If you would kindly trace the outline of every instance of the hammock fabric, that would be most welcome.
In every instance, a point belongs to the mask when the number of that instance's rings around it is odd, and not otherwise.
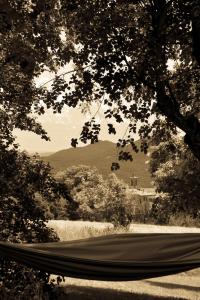
[[[188,233],[186,234],[122,234],[112,235],[66,242],[31,244],[13,244],[4,242],[0,242],[0,255],[37,269],[53,274],[77,278],[97,280],[109,280],[113,281],[132,280],[136,280],[174,274],[196,268],[200,266],[200,234]]]

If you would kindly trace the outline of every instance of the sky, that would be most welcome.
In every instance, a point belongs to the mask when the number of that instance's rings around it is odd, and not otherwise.
[[[43,140],[35,134],[27,131],[15,130],[14,135],[16,136],[16,140],[19,144],[21,150],[25,150],[31,153],[45,153],[54,152],[71,147],[71,138],[79,138],[82,128],[83,124],[87,121],[91,120],[91,118],[95,113],[98,109],[97,104],[93,104],[91,108],[91,113],[83,114],[80,108],[73,108],[65,107],[61,114],[54,114],[51,109],[47,110],[43,116],[37,116],[37,120],[41,123],[43,127],[47,132],[49,137],[50,137],[51,141],[47,141]],[[115,142],[120,138],[122,138],[127,127],[127,123],[121,124],[120,125],[115,123],[117,131],[117,135],[111,135],[108,133],[107,124],[104,117],[102,109],[100,109],[96,116],[97,120],[101,123],[101,131],[99,137],[100,140],[107,140]],[[52,79],[55,75],[51,73],[46,71],[40,77],[36,79],[36,85],[40,86],[47,82],[48,80]],[[59,70],[58,74],[62,73],[69,70],[69,71],[73,69],[72,64],[66,67]],[[52,82],[45,85],[48,89]],[[80,142],[79,146],[83,146],[86,145]]]
[[[80,108],[73,108],[65,107],[61,114],[53,114],[51,110],[47,110],[45,114],[41,116],[38,116],[38,121],[42,124],[43,128],[47,131],[49,138],[50,136],[51,141],[45,141],[35,134],[26,131],[16,130],[14,132],[16,139],[20,146],[20,149],[28,151],[30,153],[45,153],[54,152],[71,147],[71,138],[79,138],[82,128],[83,124],[87,121],[91,120],[91,118],[95,113],[98,109],[97,104],[93,104],[91,108],[91,114],[87,114],[85,115],[82,113]],[[127,123],[118,124],[112,123],[116,126],[117,134],[115,135],[111,135],[108,133],[107,124],[104,117],[102,109],[100,109],[96,117],[101,124],[101,131],[99,137],[100,140],[108,140],[116,143],[118,139],[123,137],[125,131],[127,127]],[[40,86],[44,84],[48,89],[51,85],[52,81],[48,82],[55,77],[55,74],[45,71],[42,75],[35,80],[37,86]],[[70,62],[70,64],[60,69],[57,74],[59,75],[74,69],[74,67]],[[169,70],[173,71],[174,65],[174,61],[169,61],[168,66]],[[134,135],[135,140],[139,139],[138,135]],[[70,75],[65,75],[66,81]],[[84,144],[80,143],[79,146],[84,146]]]
[[[83,124],[90,119],[95,113],[98,109],[97,104],[94,104],[91,108],[91,114],[82,114],[80,109],[76,108],[70,108],[66,107],[61,114],[53,114],[51,110],[47,110],[47,112],[43,115],[38,117],[38,121],[42,124],[43,127],[47,132],[51,140],[52,141],[45,141],[35,134],[26,131],[16,130],[14,132],[17,141],[20,145],[21,150],[25,150],[31,153],[39,152],[37,153],[53,152],[72,147],[71,146],[71,138],[79,138]],[[121,124],[112,123],[116,125],[117,135],[109,135],[107,128],[107,124],[104,117],[103,112],[100,110],[97,115],[98,120],[101,124],[101,131],[99,137],[100,140],[108,140],[116,143],[118,139],[123,137],[125,131],[127,127],[127,123]],[[48,89],[51,85],[52,81],[48,82],[55,77],[55,74],[46,71],[35,80],[37,86],[40,86],[44,84]],[[58,75],[62,74],[66,72],[74,70],[74,67],[72,63],[70,63],[66,66],[60,68],[57,74]],[[176,63],[172,60],[168,60],[168,69],[173,72]],[[65,80],[69,79],[71,74],[65,76]],[[136,134],[133,138],[137,139],[139,138]],[[80,147],[85,145],[80,143]]]
[[[71,147],[71,138],[79,138],[82,128],[83,124],[87,121],[91,119],[91,115],[83,115],[80,109],[74,108],[65,108],[61,114],[53,114],[51,110],[47,111],[44,116],[38,117],[38,121],[42,124],[44,129],[46,130],[51,141],[45,141],[35,134],[27,132],[28,131],[15,130],[14,134],[18,138],[16,139],[20,146],[21,150],[25,150],[31,153],[35,153],[54,152],[58,151],[62,149],[66,149]],[[103,113],[99,112],[97,116],[98,121],[101,123],[101,132],[99,138],[101,140],[109,140],[117,143],[118,138],[122,138],[127,126],[127,122],[118,127],[116,135],[112,135],[108,134],[107,125],[106,121],[104,120]],[[81,142],[79,146],[85,146]],[[93,106],[93,111],[95,108]]]

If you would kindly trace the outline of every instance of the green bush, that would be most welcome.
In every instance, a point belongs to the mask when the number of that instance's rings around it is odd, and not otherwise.
[[[188,219],[188,223],[193,222],[198,223],[200,216],[200,200],[199,196],[200,192],[200,179],[199,175],[200,169],[200,163],[186,146],[181,139],[175,138],[164,143],[160,143],[159,146],[154,147],[154,150],[151,155],[150,168],[157,191],[163,196],[156,200],[152,208],[152,214],[157,222],[160,224],[168,224],[172,218],[175,222],[174,216],[181,216],[178,219],[181,224],[183,220],[187,223],[187,217]]]
[[[0,156],[0,188],[1,192],[0,199],[0,240],[15,243],[24,243],[47,242],[58,241],[58,238],[54,231],[46,226],[46,220],[44,210],[38,203],[36,198],[36,194],[40,195],[44,201],[52,203],[57,201],[61,196],[65,197],[66,201],[72,201],[66,188],[63,191],[63,186],[55,181],[50,174],[50,167],[46,165],[35,157],[30,157],[25,153],[20,153],[15,150],[6,150],[1,149]],[[28,268],[6,258],[0,258],[0,294],[6,296],[2,299],[36,299],[42,299],[39,294],[46,294],[52,285],[49,281],[49,274],[33,269]]]
[[[169,223],[169,219],[171,214],[170,204],[170,200],[168,199],[164,199],[161,197],[157,197],[154,201],[154,202],[150,211],[149,217],[152,219],[155,224],[163,225]]]
[[[151,209],[150,213],[150,217],[155,224],[163,225],[165,224],[175,226],[196,227],[200,227],[200,220],[199,216],[194,218],[193,216],[186,212],[177,212],[176,207],[175,205],[174,210],[171,201],[171,199],[167,197],[160,197],[156,198]]]
[[[133,201],[128,196],[126,192],[127,185],[123,181],[118,179],[114,173],[110,174],[107,179],[103,179],[102,175],[99,174],[97,169],[89,166],[80,165],[78,166],[73,166],[68,168],[64,171],[56,174],[55,178],[62,183],[65,183],[73,196],[79,204],[79,208],[76,210],[80,220],[108,222],[112,223],[116,226],[127,226],[132,220],[132,205]]]
[[[123,181],[118,179],[116,175],[114,173],[109,175],[107,181],[106,179],[106,183],[108,190],[108,194],[105,200],[104,205],[102,209],[102,218],[108,222],[112,222],[115,227],[123,226],[125,227],[127,226],[132,222],[133,216],[132,207],[132,203],[131,199],[127,196],[126,190],[127,186],[126,185]]]
[[[174,215],[170,216],[169,221],[169,225],[177,226],[194,227],[200,227],[200,218],[193,218],[192,216],[182,213],[181,213]]]

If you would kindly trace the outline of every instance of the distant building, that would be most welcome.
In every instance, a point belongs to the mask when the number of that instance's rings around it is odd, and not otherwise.
[[[153,202],[157,195],[157,194],[154,188],[139,188],[137,185],[138,181],[138,177],[133,176],[133,177],[130,178],[130,185],[128,189],[127,187],[127,194],[129,198],[133,200],[133,205],[132,207],[133,211],[134,216],[135,214],[136,219],[137,217],[141,219],[141,218],[143,215],[145,219],[145,217],[149,212],[152,206]]]
[[[142,189],[134,188],[129,188],[127,189],[127,193],[129,196],[133,196],[133,197],[134,200],[138,200],[138,204],[146,203],[147,206],[152,206],[153,201],[157,195],[157,194],[154,188],[140,188]]]
[[[138,177],[134,176],[130,177],[130,186],[134,188],[136,188],[138,184]]]

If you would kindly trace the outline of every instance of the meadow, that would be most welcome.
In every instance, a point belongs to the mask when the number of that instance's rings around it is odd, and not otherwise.
[[[76,279],[70,278],[65,278],[65,282],[62,282],[60,288],[56,290],[56,297],[60,300],[64,299],[71,300],[88,300],[92,299],[99,300],[133,300],[181,299],[200,300],[200,269],[193,270],[175,275],[166,276],[152,279],[138,281],[116,282],[112,282]],[[131,224],[128,229],[121,228],[119,229],[114,229],[113,225],[109,223],[78,221],[50,220],[47,225],[54,228],[62,241],[72,240],[97,236],[115,233],[129,232],[132,233],[148,233],[153,232],[162,233],[166,232],[171,233],[197,232],[200,233],[200,228],[192,228],[173,226],[162,226],[142,224]]]

